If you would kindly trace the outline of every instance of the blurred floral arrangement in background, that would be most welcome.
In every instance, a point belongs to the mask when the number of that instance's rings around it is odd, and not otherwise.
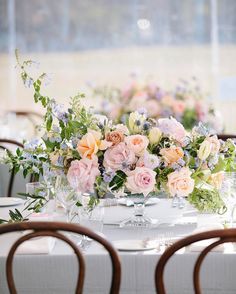
[[[17,56],[22,79],[25,84],[31,79],[30,85],[34,91],[34,98],[36,103],[40,102],[45,109],[44,123],[41,127],[44,131],[44,135],[40,139],[25,143],[23,150],[18,149],[15,154],[8,152],[5,161],[16,171],[23,170],[24,176],[33,173],[37,178],[49,172],[55,176],[65,174],[72,187],[82,193],[86,192],[95,197],[101,198],[109,194],[115,197],[121,197],[140,194],[146,197],[163,193],[171,197],[186,197],[198,210],[220,212],[225,206],[219,194],[219,190],[223,180],[223,171],[231,171],[236,169],[235,163],[236,149],[232,140],[222,141],[208,129],[201,124],[188,131],[173,117],[156,120],[148,117],[146,112],[136,111],[129,113],[124,123],[116,124],[104,116],[94,115],[82,105],[83,93],[70,98],[69,108],[59,104],[55,100],[42,94],[41,87],[45,74],[43,74],[34,80],[27,71],[30,61],[20,62]],[[159,88],[148,88],[153,97],[160,92]],[[126,97],[130,97],[130,92],[126,91]]]
[[[140,113],[144,113],[150,117],[155,119],[172,116],[182,123],[187,130],[190,130],[200,122],[201,122],[208,128],[218,133],[222,133],[223,129],[223,122],[220,113],[211,105],[207,99],[207,94],[202,91],[196,78],[192,77],[189,81],[181,80],[174,90],[167,91],[161,88],[158,84],[149,81],[141,82],[138,79],[134,78],[123,88],[105,86],[91,87],[94,97],[99,97],[101,101],[101,112],[114,121],[124,123],[130,113],[137,110]]]

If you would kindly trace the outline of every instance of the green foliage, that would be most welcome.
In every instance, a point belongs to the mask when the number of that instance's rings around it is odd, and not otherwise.
[[[124,184],[127,177],[127,176],[123,171],[119,170],[116,173],[116,174],[112,180],[109,184],[109,188],[110,187],[112,191],[115,191],[121,188]]]
[[[188,197],[188,201],[194,206],[201,212],[222,213],[226,212],[226,207],[220,196],[219,191],[215,189],[199,188],[195,187],[193,191]]]

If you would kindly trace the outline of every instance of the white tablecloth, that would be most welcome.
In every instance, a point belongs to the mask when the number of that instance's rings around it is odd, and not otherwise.
[[[52,253],[48,255],[19,255],[15,256],[14,267],[15,279],[18,293],[42,294],[61,293],[65,294],[69,293],[73,293],[77,275],[77,261],[69,248],[61,242],[57,241]],[[105,218],[104,222],[110,225],[104,225],[103,233],[110,240],[155,238],[162,238],[162,236],[183,236],[192,232],[196,227],[196,223],[192,223],[196,219],[188,208],[182,210],[171,208],[171,201],[164,200],[153,206],[147,207],[147,213],[153,217],[159,218],[160,224],[157,228],[153,229],[121,228],[111,224],[123,219],[132,213],[132,208],[117,206],[105,208]],[[161,253],[157,250],[152,250],[143,252],[120,252],[122,264],[122,271],[121,294],[128,294],[138,293],[143,294],[155,293],[154,282],[154,270]],[[232,251],[222,253],[214,252],[209,255],[206,260],[202,269],[201,280],[204,293],[218,294],[216,293],[229,294],[236,293],[236,281],[235,277],[236,259],[236,254]],[[84,293],[108,293],[110,282],[110,271],[111,267],[109,258],[105,250],[93,242],[86,252],[87,269]],[[182,294],[189,293],[193,293],[192,286],[192,270],[194,261],[198,253],[194,252],[187,252],[177,254],[173,257],[168,266],[165,273],[166,282],[168,293]],[[8,293],[5,274],[5,266],[6,254],[9,249],[10,241],[16,237],[12,234],[0,239],[0,294]],[[6,217],[8,208],[0,208],[0,217]],[[54,219],[59,220],[58,215]]]

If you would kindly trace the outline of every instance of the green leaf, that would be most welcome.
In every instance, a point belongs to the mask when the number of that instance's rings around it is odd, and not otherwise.
[[[50,131],[52,126],[53,118],[51,114],[50,113],[47,117],[46,126],[46,130],[49,131]]]
[[[119,170],[116,173],[116,174],[112,180],[109,184],[109,186],[113,192],[114,191],[117,190],[122,187],[127,177],[127,176],[123,171]]]
[[[77,207],[81,207],[82,205],[80,201],[77,201],[76,204]]]

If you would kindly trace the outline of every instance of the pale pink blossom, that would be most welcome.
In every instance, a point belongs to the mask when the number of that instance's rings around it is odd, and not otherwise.
[[[94,188],[94,184],[97,176],[101,175],[100,174],[98,167],[97,157],[92,158],[94,159],[83,158],[80,160],[76,160],[72,161],[69,169],[67,175],[68,180],[71,186],[76,188],[78,191],[83,193],[88,192],[93,192]]]
[[[148,146],[149,142],[148,138],[146,136],[140,135],[136,134],[138,135],[134,135],[128,136],[125,138],[125,142],[128,148],[135,153],[136,156],[142,156],[146,150]]]
[[[109,168],[113,170],[122,170],[126,168],[130,165],[134,163],[135,163],[135,153],[127,147],[127,145],[123,142],[122,142],[117,145],[106,150],[104,154],[104,161],[103,163],[105,168],[107,169]]]
[[[142,167],[136,167],[136,169],[127,173],[128,175],[126,184],[126,188],[132,193],[130,194],[141,194],[141,193],[145,196],[146,196],[151,192],[154,190],[156,181],[155,182],[156,172],[148,168]]]
[[[175,119],[172,116],[170,119],[168,118],[159,119],[158,122],[158,126],[161,131],[166,135],[170,136],[181,144],[183,144],[184,140],[186,136],[186,131],[181,123],[180,123]]]

